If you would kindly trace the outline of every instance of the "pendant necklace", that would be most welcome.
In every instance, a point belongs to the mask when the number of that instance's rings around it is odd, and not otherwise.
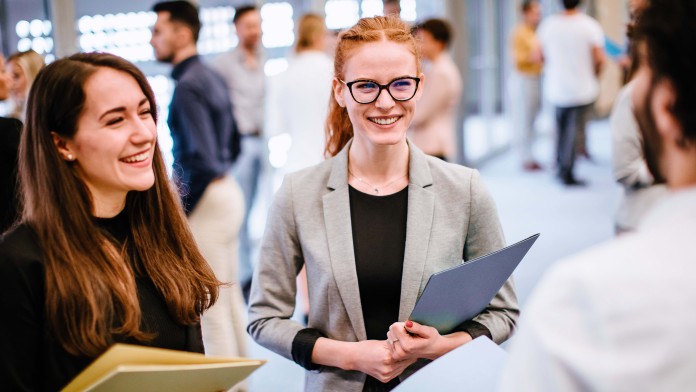
[[[348,172],[348,173],[360,182],[364,184],[373,189],[376,195],[380,195],[380,188],[383,189],[387,188],[389,186],[398,180],[408,176],[408,173],[401,175],[398,177],[379,187],[379,188],[371,184],[362,178],[354,174],[349,167]]]

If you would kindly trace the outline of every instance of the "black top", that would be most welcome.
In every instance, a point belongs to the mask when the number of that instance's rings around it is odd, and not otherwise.
[[[17,184],[18,151],[19,147],[22,124],[19,120],[0,117],[0,234],[6,231],[15,221],[18,215]]]
[[[390,325],[398,321],[403,263],[405,250],[408,191],[407,187],[395,194],[384,196],[367,195],[350,186],[349,193],[353,243],[360,296],[367,339],[372,340],[384,340]]]
[[[202,62],[198,56],[193,56],[176,65],[172,72],[172,77],[177,83],[170,103],[168,122],[173,140],[174,169],[179,180],[188,190],[188,194],[182,197],[187,214],[193,210],[211,181],[227,172],[240,152],[240,137],[225,81],[214,71]]]
[[[83,370],[94,358],[74,356],[68,353],[51,337],[44,320],[45,306],[45,275],[43,261],[37,236],[30,226],[23,224],[10,232],[0,242],[0,314],[4,315],[0,326],[0,336],[4,340],[0,346],[0,389],[12,391],[58,391]],[[186,326],[180,324],[173,319],[162,296],[148,277],[138,276],[136,280],[139,301],[142,313],[142,331],[155,334],[151,341],[145,343],[121,336],[113,336],[113,342],[119,342],[203,353],[203,346],[200,325]],[[96,223],[121,244],[129,236],[128,216],[123,212],[116,217],[109,219],[97,219]]]
[[[398,321],[401,289],[401,284],[406,238],[408,195],[408,187],[394,194],[385,196],[377,196],[365,194],[350,186],[349,193],[353,242],[361,304],[365,325],[367,340],[384,340],[391,324]],[[397,377],[385,384],[368,375],[362,391],[389,391],[400,383]]]

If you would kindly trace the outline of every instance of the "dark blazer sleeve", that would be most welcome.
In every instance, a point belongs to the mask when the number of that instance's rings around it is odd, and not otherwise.
[[[43,337],[44,270],[42,262],[35,256],[37,246],[33,239],[34,233],[27,226],[20,226],[0,241],[0,312],[3,316],[3,320],[0,324],[0,383],[1,389],[11,391],[31,391],[41,389],[39,382],[43,379],[40,368]]]

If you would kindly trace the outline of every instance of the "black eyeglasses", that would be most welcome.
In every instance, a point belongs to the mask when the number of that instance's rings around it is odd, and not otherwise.
[[[413,77],[401,77],[393,80],[386,84],[382,85],[373,80],[365,79],[361,79],[349,82],[337,79],[348,87],[352,97],[357,103],[364,104],[369,104],[377,100],[383,89],[387,90],[390,96],[396,101],[407,101],[413,98],[417,90],[421,78]]]

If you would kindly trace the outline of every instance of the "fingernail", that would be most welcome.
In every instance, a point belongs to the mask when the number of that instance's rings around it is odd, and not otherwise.
[[[411,328],[413,326],[413,322],[411,320],[407,320],[409,321],[406,321],[405,325],[407,328]]]

